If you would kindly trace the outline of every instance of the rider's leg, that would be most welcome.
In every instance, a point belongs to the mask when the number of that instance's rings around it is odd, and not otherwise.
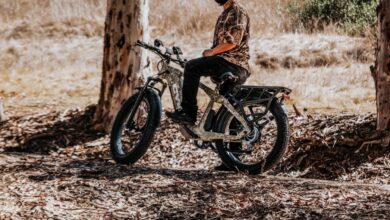
[[[227,72],[232,72],[234,75],[237,71],[237,67],[235,65],[231,64],[225,60],[221,57],[217,56],[210,57],[205,57],[189,61],[186,66],[184,74],[183,90],[182,93],[183,95],[182,108],[194,117],[198,109],[197,102],[197,97],[200,80],[201,76],[217,77]]]
[[[192,124],[196,122],[196,117],[198,108],[197,103],[197,94],[201,76],[206,76],[217,77],[227,72],[231,72],[234,74],[238,71],[237,66],[228,62],[221,57],[217,56],[213,56],[209,57],[204,57],[192,60],[187,63],[185,68],[184,75],[183,90],[182,92],[183,96],[183,100],[181,104],[183,111],[174,113],[168,113],[167,116],[173,119],[178,122],[184,122],[188,124]]]

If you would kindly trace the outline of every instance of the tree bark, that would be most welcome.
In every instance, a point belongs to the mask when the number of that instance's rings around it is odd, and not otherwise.
[[[377,129],[390,131],[390,0],[381,0],[380,4],[378,8],[378,38],[376,66],[376,70],[373,75],[375,82],[376,87],[377,103]]]
[[[4,121],[8,119],[4,112],[4,108],[2,100],[0,98],[0,122]]]
[[[148,74],[147,61],[146,52],[133,46],[137,40],[148,41],[148,22],[149,0],[107,0],[107,14],[105,24],[104,51],[103,64],[103,73],[101,85],[100,97],[94,117],[94,127],[99,130],[109,131],[112,125],[115,115],[120,107],[129,97],[140,83],[142,74]]]

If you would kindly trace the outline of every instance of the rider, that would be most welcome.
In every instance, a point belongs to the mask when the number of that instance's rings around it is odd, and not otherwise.
[[[210,76],[215,79],[228,72],[232,73],[239,78],[237,84],[243,84],[249,76],[249,48],[248,43],[250,35],[250,19],[246,11],[234,0],[215,0],[219,5],[224,7],[224,10],[218,19],[216,24],[213,44],[212,48],[203,52],[203,57],[189,61],[185,66],[183,88],[183,100],[181,104],[182,109],[174,112],[168,112],[165,114],[175,122],[187,125],[194,125],[196,121],[198,107],[197,104],[197,94],[201,76]],[[225,83],[221,88],[220,92],[223,94],[230,89],[233,83]]]

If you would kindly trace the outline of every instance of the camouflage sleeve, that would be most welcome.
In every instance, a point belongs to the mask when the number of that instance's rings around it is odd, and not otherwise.
[[[226,22],[225,31],[223,38],[222,43],[227,43],[231,44],[240,45],[244,35],[248,20],[246,16],[243,13],[239,12],[235,12],[230,14]]]

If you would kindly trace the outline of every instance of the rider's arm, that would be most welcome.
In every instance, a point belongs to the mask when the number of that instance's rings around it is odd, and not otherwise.
[[[210,56],[222,54],[227,52],[235,48],[239,45],[241,44],[245,32],[249,21],[247,15],[246,17],[244,13],[237,12],[239,13],[235,13],[231,12],[233,13],[229,15],[227,20],[225,24],[225,29],[220,39],[220,44],[210,50],[208,50],[204,52],[204,56]]]
[[[221,43],[223,44],[218,45],[214,48],[209,50],[204,51],[203,56],[213,56],[217,55],[222,54],[235,48],[238,45],[226,43]]]
[[[212,50],[213,55],[218,55],[224,53],[233,49],[237,47],[237,45],[236,44],[228,43],[223,43],[219,45],[213,49]]]

